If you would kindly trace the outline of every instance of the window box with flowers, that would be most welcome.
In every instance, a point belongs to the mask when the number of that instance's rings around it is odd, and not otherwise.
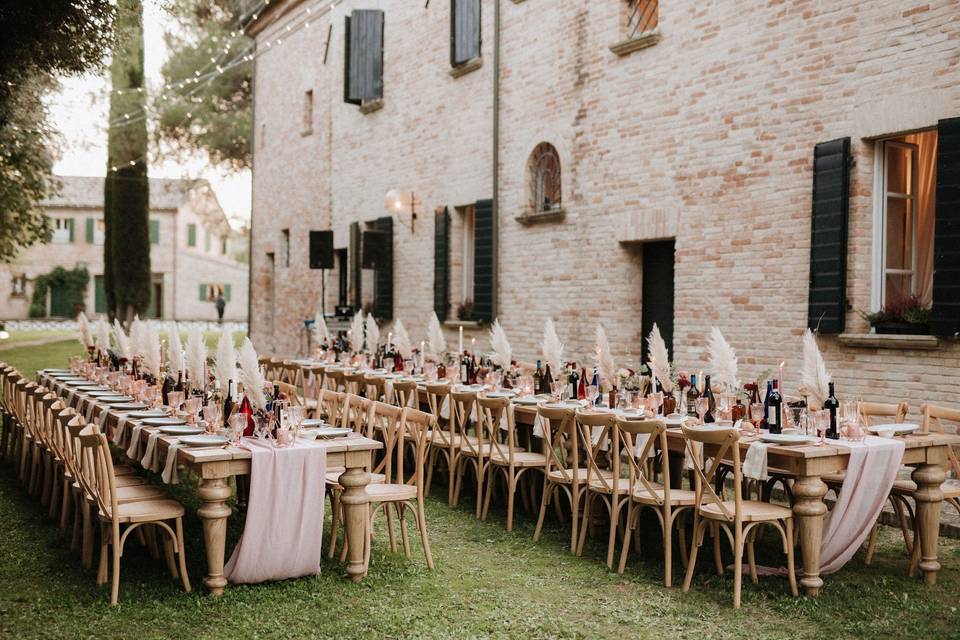
[[[881,334],[908,335],[930,335],[930,308],[924,305],[916,294],[911,296],[886,303],[879,311],[868,313],[861,312],[861,316],[869,322],[874,333]]]

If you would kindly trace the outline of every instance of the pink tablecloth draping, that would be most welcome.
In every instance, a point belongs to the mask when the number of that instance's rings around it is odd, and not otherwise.
[[[326,445],[322,442],[299,441],[291,447],[277,448],[268,441],[245,439],[241,445],[252,452],[248,510],[243,534],[225,568],[226,577],[233,584],[249,584],[319,574],[321,561],[326,465]]]
[[[843,445],[850,448],[850,455],[844,481],[836,503],[826,518],[821,547],[821,575],[836,572],[853,557],[870,532],[880,513],[900,469],[906,444],[901,440],[869,436],[862,442],[843,441]]]

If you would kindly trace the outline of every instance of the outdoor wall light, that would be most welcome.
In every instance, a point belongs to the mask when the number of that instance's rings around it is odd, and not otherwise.
[[[401,224],[406,224],[400,216],[403,213],[409,211],[410,215],[410,222],[409,226],[411,233],[415,233],[415,222],[417,218],[416,206],[420,204],[413,192],[402,192],[395,189],[390,189],[385,196],[385,210],[392,215],[396,217]]]

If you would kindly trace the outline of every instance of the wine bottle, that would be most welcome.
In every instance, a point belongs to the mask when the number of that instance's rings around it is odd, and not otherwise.
[[[591,386],[595,387],[598,393],[594,404],[598,407],[601,403],[602,399],[602,395],[598,369],[595,366],[593,375],[591,381]]]
[[[254,412],[247,395],[244,392],[240,405],[240,412],[246,416],[246,425],[243,434],[244,437],[252,437],[254,430],[254,423],[253,418]]]
[[[552,388],[553,378],[549,363],[545,363],[542,383],[544,389],[544,393],[552,393]]]
[[[173,391],[180,392],[184,392],[184,387],[183,378],[184,374],[181,370],[178,374],[178,379]]]
[[[469,380],[470,376],[470,360],[468,355],[464,352],[461,357],[460,364],[460,377],[461,383],[466,384],[470,384]]]
[[[714,415],[715,409],[715,398],[711,386],[711,377],[708,373],[705,377],[703,396],[707,398],[708,402],[708,406],[707,411],[704,416],[704,423],[712,423],[716,420]]]
[[[576,398],[580,400],[586,399],[586,382],[587,378],[585,366],[581,371],[578,384]]]
[[[839,434],[837,416],[839,407],[839,403],[835,395],[834,386],[834,382],[829,382],[829,394],[827,398],[823,403],[823,408],[829,411],[830,415],[830,422],[829,427],[825,434],[827,438],[835,439],[839,439]]]
[[[233,389],[233,381],[229,379],[225,398],[224,398],[222,415],[224,424],[226,424],[234,408],[234,402],[232,397]]]
[[[578,397],[579,377],[577,370],[576,362],[572,362],[568,374],[568,382],[570,386],[570,398],[574,399]]]
[[[539,394],[543,393],[543,373],[541,367],[541,360],[538,359],[536,362],[536,369],[533,375],[534,393]]]
[[[696,374],[692,374],[690,377],[691,384],[686,393],[687,401],[687,415],[690,417],[698,417],[696,409],[696,401],[700,396],[699,390],[697,384],[697,378]]]
[[[763,403],[764,407],[764,411],[763,418],[760,424],[760,429],[768,429],[768,417],[770,400],[772,393],[772,381],[768,380],[766,392]]]
[[[771,434],[778,434],[782,432],[782,398],[779,392],[777,381],[772,381],[771,386],[771,390],[766,404],[767,408],[766,414],[767,428]]]

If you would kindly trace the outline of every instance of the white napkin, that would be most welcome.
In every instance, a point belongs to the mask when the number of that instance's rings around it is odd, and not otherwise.
[[[72,390],[68,391],[66,401],[68,406],[72,406],[74,400],[76,396],[76,390],[74,389],[70,389]]]
[[[88,402],[87,409],[85,415],[85,420],[89,423],[92,419],[93,414],[95,407],[96,409],[96,405],[92,400]]]
[[[129,458],[136,460],[141,457],[141,448],[140,446],[141,440],[140,436],[145,426],[144,424],[136,424],[131,431],[129,448],[128,446],[126,453]]]
[[[121,414],[113,435],[113,443],[122,448],[126,446],[126,433],[125,426],[129,419],[126,414]]]
[[[683,466],[684,470],[694,470],[694,464],[690,454],[690,450],[691,448],[695,449],[697,455],[701,460],[701,468],[703,468],[704,466],[702,462],[703,456],[702,447],[701,443],[693,441],[687,441],[688,446],[684,447],[684,462]],[[706,470],[704,467],[704,473]]]
[[[394,388],[392,379],[389,378],[385,380],[384,391],[384,395],[383,402],[390,404],[394,404]]]
[[[160,465],[158,453],[157,441],[162,434],[160,430],[150,433],[144,455],[141,460],[141,465],[146,469],[156,472],[160,471]]]
[[[178,484],[178,467],[176,463],[179,450],[184,446],[180,444],[179,440],[174,440],[170,445],[167,451],[167,458],[161,476],[163,481],[168,484]]]
[[[102,410],[99,415],[98,422],[99,429],[102,433],[106,433],[107,421],[109,414],[108,410]]]
[[[756,480],[765,481],[769,479],[768,470],[768,443],[764,443],[758,440],[750,444],[741,467],[743,476]]]

